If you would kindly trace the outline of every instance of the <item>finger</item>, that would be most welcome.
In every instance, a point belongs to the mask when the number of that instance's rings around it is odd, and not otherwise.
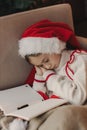
[[[35,69],[36,69],[36,73],[39,75],[42,75],[43,74],[41,68],[36,66]]]
[[[43,73],[47,71],[45,68],[41,67],[41,70]]]
[[[35,67],[35,68],[37,72],[40,68],[36,66]]]

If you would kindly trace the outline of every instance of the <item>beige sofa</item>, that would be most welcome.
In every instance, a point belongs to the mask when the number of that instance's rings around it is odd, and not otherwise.
[[[21,13],[14,14],[2,17],[0,17],[0,89],[2,89],[16,86],[24,83],[30,70],[30,66],[19,56],[18,55],[18,46],[17,42],[25,28],[41,19],[50,19],[54,21],[63,21],[71,26],[72,29],[74,29],[73,24],[71,8],[69,5],[64,4],[61,6],[62,5],[57,5],[49,7],[37,9],[29,11],[28,11]]]
[[[20,13],[10,15],[2,17],[0,17],[0,89],[2,89],[16,86],[22,84],[24,84],[25,80],[26,79],[29,72],[30,72],[31,66],[27,65],[29,64],[19,56],[18,55],[18,43],[17,45],[18,40],[21,36],[22,32],[26,29],[25,28],[41,19],[49,19],[55,21],[62,21],[68,24],[74,30],[72,14],[72,11],[70,5],[66,4],[61,4],[63,5],[56,5],[48,7],[37,9]]]
[[[18,40],[21,36],[22,32],[26,29],[25,28],[34,23],[40,20],[45,19],[49,19],[53,21],[58,21],[67,23],[74,31],[74,28],[72,14],[71,6],[68,4],[59,4],[61,5],[56,5],[42,8],[29,11],[27,11],[19,13],[6,16],[0,17],[0,89],[4,89],[17,86],[18,85],[24,84],[27,77],[30,71],[32,66],[31,66],[23,59],[18,55]],[[87,44],[86,46],[87,40],[86,38],[77,37],[81,44],[86,50],[87,48]],[[85,44],[82,43],[85,41]],[[45,128],[42,130],[45,130],[46,126]],[[55,130],[56,129],[52,129],[53,130]],[[59,116],[58,119],[59,121]],[[69,130],[71,130],[70,128]]]

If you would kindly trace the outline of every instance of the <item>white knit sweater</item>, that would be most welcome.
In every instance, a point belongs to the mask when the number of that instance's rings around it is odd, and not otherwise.
[[[77,104],[79,105],[84,103],[87,97],[87,52],[83,51],[76,50],[74,51],[69,51],[65,50],[67,51],[63,51],[61,58],[61,60],[59,66],[56,70],[52,71],[53,70],[48,70],[41,76],[35,75],[35,77],[36,81],[34,81],[33,88],[37,91],[41,91],[46,92],[45,82],[43,81],[46,81],[47,89],[53,93],[61,98],[65,99],[69,102],[73,104]],[[55,71],[55,74],[51,74],[54,73]]]

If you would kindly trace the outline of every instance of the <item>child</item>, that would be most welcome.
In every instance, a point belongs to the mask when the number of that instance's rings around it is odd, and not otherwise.
[[[31,26],[23,33],[22,37],[19,42],[19,54],[24,58],[30,63],[33,64],[36,70],[34,81],[33,78],[35,70],[33,69],[32,73],[30,74],[28,79],[27,81],[31,86],[33,81],[33,87],[36,91],[42,95],[44,99],[53,98],[62,98],[73,104],[83,104],[85,101],[87,97],[87,69],[87,54],[85,51],[81,50],[68,50],[67,48],[78,48],[80,49],[80,46],[72,30],[65,24],[64,23],[52,22],[48,20],[43,20]],[[27,122],[17,118],[9,117],[3,117],[0,124],[4,129],[15,130],[26,130],[27,128]]]
[[[23,58],[27,59],[28,62],[35,66],[36,71],[34,80],[33,84],[33,88],[39,93],[46,99],[48,98],[57,97],[62,98],[73,104],[83,104],[85,101],[87,97],[87,54],[85,51],[81,50],[68,50],[67,47],[76,48],[80,49],[80,46],[72,30],[66,24],[62,23],[54,22],[47,20],[43,20],[35,24],[26,29],[22,36],[22,37],[19,41],[19,53]]]

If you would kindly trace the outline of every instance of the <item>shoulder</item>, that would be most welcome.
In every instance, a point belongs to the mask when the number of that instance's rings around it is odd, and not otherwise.
[[[83,61],[86,60],[87,60],[87,52],[83,50],[75,50],[70,53],[70,57],[69,62],[71,63],[75,63],[73,62],[78,61],[82,59]]]
[[[83,51],[75,50],[71,52],[69,56],[69,59],[66,64],[65,69],[66,73],[70,79],[74,79],[72,78],[76,72],[83,70],[85,70],[85,69],[87,65],[87,52]]]

